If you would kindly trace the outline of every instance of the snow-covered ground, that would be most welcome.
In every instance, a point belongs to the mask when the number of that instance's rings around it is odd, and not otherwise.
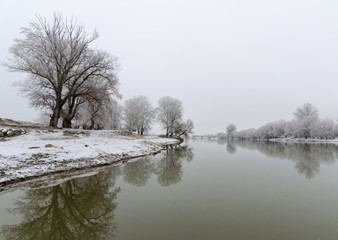
[[[308,139],[302,138],[271,138],[273,139],[269,139],[269,141],[274,142],[287,142],[304,143],[329,143],[338,144],[338,139],[323,139],[307,138]]]
[[[20,136],[3,138],[0,142],[0,186],[10,181],[37,176],[44,175],[48,173],[65,171],[73,169],[78,169],[109,164],[121,160],[156,153],[162,150],[165,145],[178,143],[179,141],[175,139],[160,138],[155,136],[149,136],[143,137],[125,132],[102,130],[99,131],[73,130],[30,129],[28,132]]]

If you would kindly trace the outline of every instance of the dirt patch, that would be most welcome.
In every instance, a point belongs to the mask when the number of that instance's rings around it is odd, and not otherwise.
[[[45,148],[57,148],[57,147],[51,144],[47,144],[46,146],[45,144]]]

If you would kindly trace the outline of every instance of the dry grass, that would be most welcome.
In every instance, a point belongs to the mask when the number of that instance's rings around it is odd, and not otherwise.
[[[0,126],[2,126],[12,128],[31,128],[38,129],[43,128],[43,126],[39,124],[35,123],[26,122],[22,122],[16,121],[9,119],[0,118]]]
[[[140,139],[145,138],[143,136],[134,134],[134,133],[126,131],[122,131],[118,133],[122,136],[132,137],[135,138]]]

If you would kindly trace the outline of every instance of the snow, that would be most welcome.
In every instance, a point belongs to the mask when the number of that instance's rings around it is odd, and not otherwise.
[[[59,172],[74,169],[78,169],[109,164],[125,159],[156,153],[162,150],[165,145],[179,143],[176,139],[161,138],[154,136],[143,137],[123,132],[107,130],[94,131],[86,130],[37,130],[31,129],[26,134],[19,136],[6,138],[5,141],[0,141],[0,185],[4,183],[22,178],[44,175],[48,173]]]
[[[291,137],[287,138],[273,138],[269,139],[269,141],[274,142],[288,142],[305,143],[325,143],[338,144],[338,138],[332,139],[325,139],[307,138],[308,139],[302,138],[298,138]]]

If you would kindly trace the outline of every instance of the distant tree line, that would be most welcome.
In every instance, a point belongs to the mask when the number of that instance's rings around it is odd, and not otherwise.
[[[250,129],[238,131],[232,125],[232,124],[228,126],[227,131],[226,138],[247,139],[262,139],[266,140],[274,138],[302,138],[309,139],[307,138],[321,139],[335,139],[338,135],[338,124],[334,120],[330,119],[320,119],[318,114],[318,110],[314,106],[309,103],[305,103],[302,107],[297,108],[294,114],[294,119],[289,121],[281,120],[268,123],[262,126],[257,129]]]
[[[123,106],[115,100],[121,98],[118,88],[119,80],[117,76],[117,71],[119,67],[118,59],[105,51],[93,49],[90,44],[98,38],[98,33],[88,34],[83,26],[72,19],[68,19],[56,14],[50,24],[45,18],[38,17],[37,21],[30,23],[28,27],[20,29],[25,38],[15,40],[15,44],[10,49],[11,57],[6,65],[10,71],[28,73],[28,79],[18,84],[23,95],[28,97],[32,106],[43,110],[49,119],[48,126],[57,127],[60,119],[62,119],[62,126],[67,128],[76,127],[82,127],[88,129],[120,129],[124,128],[130,131],[137,131],[140,135],[151,129],[151,123],[157,119],[166,131],[166,136],[181,136],[190,134],[194,126],[191,120],[183,121],[183,110],[182,101],[169,97],[162,97],[159,101],[158,106],[155,110],[147,97],[143,96],[136,97],[126,100]],[[46,115],[39,117],[46,119]]]

